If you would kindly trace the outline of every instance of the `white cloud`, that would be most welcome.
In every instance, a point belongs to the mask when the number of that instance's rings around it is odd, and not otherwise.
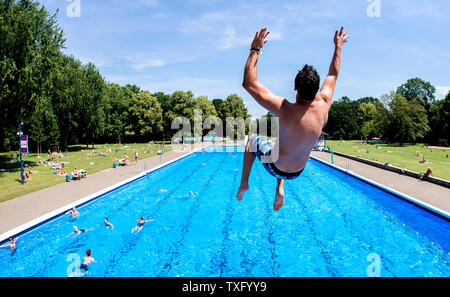
[[[159,4],[157,0],[140,0],[141,3],[149,7],[154,7],[158,5]]]
[[[137,61],[132,61],[131,67],[136,70],[140,71],[146,69],[146,68],[157,67],[161,67],[166,65],[168,63],[165,61],[160,59],[156,59],[150,58],[149,59],[145,59]]]
[[[437,99],[440,99],[440,97],[445,97],[450,91],[450,86],[436,86],[436,89],[438,97]]]

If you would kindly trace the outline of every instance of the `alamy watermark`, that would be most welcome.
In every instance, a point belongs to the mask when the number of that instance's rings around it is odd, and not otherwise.
[[[370,263],[367,268],[366,272],[368,277],[380,277],[381,275],[381,259],[379,255],[375,253],[372,253],[367,256],[366,261]]]
[[[250,118],[245,119],[241,117],[230,117],[226,118],[225,123],[218,117],[209,117],[204,120],[202,111],[195,109],[193,121],[185,117],[178,117],[174,118],[171,124],[171,128],[177,131],[171,139],[172,146],[176,151],[185,152],[187,148],[194,149],[195,143],[206,142],[211,142],[219,146],[214,146],[214,151],[227,151],[226,144],[231,141],[233,144],[241,147],[246,146],[249,137],[257,134],[265,136],[269,134],[273,140],[278,139],[279,131],[279,117],[271,117],[269,126],[267,117],[263,117],[258,120],[258,124]],[[269,157],[262,156],[260,161],[264,163],[277,162],[279,155],[279,148],[275,144]],[[208,136],[203,136],[203,131],[208,131]]]
[[[75,253],[72,253],[67,256],[66,261],[71,263],[67,266],[66,271],[66,273],[68,277],[76,276],[80,274],[81,259],[80,255],[79,255]]]
[[[368,17],[371,18],[380,18],[381,16],[381,0],[366,0],[370,3],[367,8],[366,12]]]
[[[66,1],[71,3],[67,6],[66,11],[67,16],[71,18],[80,18],[81,16],[81,0],[66,0]]]

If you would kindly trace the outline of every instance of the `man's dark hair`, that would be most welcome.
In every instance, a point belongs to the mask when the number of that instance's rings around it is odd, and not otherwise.
[[[91,250],[89,249],[85,251],[87,252],[86,253],[89,258],[91,255]]]
[[[313,66],[309,65],[305,65],[303,69],[297,74],[295,81],[295,86],[299,94],[300,100],[313,101],[320,87],[320,77],[318,73]]]

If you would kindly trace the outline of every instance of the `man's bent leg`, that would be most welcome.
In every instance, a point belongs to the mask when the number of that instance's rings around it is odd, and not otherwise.
[[[284,180],[282,179],[277,179],[277,183],[276,194],[274,203],[273,207],[274,211],[279,211],[282,207],[284,204]]]
[[[251,138],[250,138],[246,146],[244,157],[243,166],[243,170],[241,179],[241,183],[237,194],[236,196],[239,202],[240,201],[241,201],[245,192],[248,191],[249,187],[248,182],[252,167],[256,157],[255,153],[250,151],[250,144]]]

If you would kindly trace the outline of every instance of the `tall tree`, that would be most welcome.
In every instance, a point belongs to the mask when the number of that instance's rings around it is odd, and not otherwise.
[[[332,104],[329,113],[328,123],[324,129],[324,131],[331,135],[329,137],[336,139],[353,139],[359,135],[358,117],[357,119],[359,105],[358,102],[350,100],[351,99],[345,96],[340,99]]]
[[[131,99],[129,110],[130,123],[126,130],[126,134],[142,141],[147,141],[151,138],[157,136],[162,130],[162,109],[156,97],[152,96],[147,90],[133,95]]]
[[[431,83],[419,78],[411,78],[404,84],[399,87],[396,92],[405,98],[409,101],[415,100],[424,107],[429,114],[430,110],[432,101],[435,99],[435,95],[436,89]]]
[[[390,115],[389,117],[390,121],[388,130],[388,134],[392,140],[397,141],[401,144],[408,142],[415,142],[419,139],[424,138],[426,134],[429,130],[427,114],[425,108],[418,102],[414,100],[413,101],[409,101],[405,98],[397,93],[391,94],[392,99],[390,103]]]
[[[0,5],[0,111],[1,115],[0,120],[0,149],[11,149],[17,144],[16,139],[17,124],[22,120],[25,124],[25,130],[29,126],[34,109],[33,98],[49,97],[47,93],[55,63],[55,59],[63,45],[64,41],[62,31],[57,25],[55,15],[51,15],[36,2],[29,0],[1,0]]]
[[[112,139],[117,142],[122,143],[126,128],[129,118],[128,114],[128,110],[131,99],[131,95],[127,87],[122,87],[116,84],[106,84],[104,91],[104,96],[103,107],[105,115],[105,127],[104,136],[108,139]]]

